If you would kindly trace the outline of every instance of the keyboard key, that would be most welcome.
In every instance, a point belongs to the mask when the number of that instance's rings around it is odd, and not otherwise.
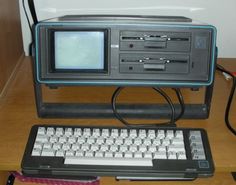
[[[143,153],[139,151],[138,151],[134,153],[134,158],[142,158],[143,157]]]
[[[138,137],[142,139],[146,138],[147,134],[146,136],[146,130],[144,129],[140,129],[138,135]]]
[[[195,160],[205,160],[205,155],[204,151],[200,151],[196,152],[193,152],[192,155],[192,159]]]
[[[114,152],[118,151],[118,145],[111,145],[110,147],[110,151]]]
[[[99,151],[94,153],[96,154],[93,156],[98,157],[104,157],[104,152]]]
[[[81,136],[82,136],[82,129],[80,128],[75,128],[74,131],[74,136],[78,137]]]
[[[168,159],[177,159],[177,157],[176,152],[170,151],[172,152],[167,152],[167,155]]]
[[[153,145],[159,146],[157,145],[161,145],[161,140],[158,138],[153,139],[153,143],[152,141]]]
[[[103,136],[105,138],[109,137],[110,133],[109,134],[109,129],[102,129],[102,133],[101,136]]]
[[[67,142],[67,137],[66,136],[62,136],[60,137],[59,138],[59,143],[63,143]]]
[[[43,143],[36,141],[34,145],[34,149],[39,149],[40,151],[43,147]]]
[[[58,136],[58,137],[63,135],[64,133],[64,129],[62,128],[56,128],[56,130],[55,135]]]
[[[55,150],[51,149],[48,149],[46,148],[42,150],[41,156],[54,156],[55,154]]]
[[[111,132],[111,137],[113,138],[117,138],[119,136],[119,132],[118,129],[112,129]]]
[[[89,128],[84,128],[83,132],[83,136],[87,138],[87,137],[91,136],[91,129]]]
[[[147,138],[146,137],[143,141],[143,143],[144,145],[149,146],[152,144],[151,139]]]
[[[167,146],[171,143],[170,142],[169,138],[166,138],[162,140],[162,144],[163,146]]]
[[[41,154],[41,149],[37,148],[34,148],[31,155],[34,156],[40,156]]]
[[[174,136],[174,131],[172,130],[167,130],[166,133],[166,138],[172,139]]]
[[[65,131],[65,135],[68,137],[72,135],[73,135],[73,131],[72,128],[66,128]]]
[[[147,152],[144,153],[144,158],[147,158],[152,159],[152,152],[147,151]]]
[[[143,141],[142,140],[141,138],[137,138],[134,140],[134,144],[137,145],[141,145]]]
[[[85,151],[89,150],[90,146],[88,143],[85,143],[81,145],[81,150]]]
[[[67,143],[65,143],[62,145],[62,149],[65,150],[65,151],[70,149],[71,148],[71,144]]]
[[[154,157],[152,158],[157,159],[167,159],[167,156],[165,151],[159,151],[154,153]]]
[[[176,145],[172,144],[168,146],[167,147],[167,151],[170,152],[184,152],[185,150],[184,145]]]
[[[47,135],[49,136],[54,135],[55,131],[56,130],[52,127],[48,127],[46,131],[46,135]]]
[[[81,144],[85,143],[86,139],[86,138],[82,136],[77,138],[77,143]]]
[[[124,138],[128,137],[128,133],[127,129],[121,129],[120,132],[120,137],[123,138]]]
[[[113,152],[108,151],[104,153],[104,156],[110,158],[114,157],[113,156]]]
[[[148,151],[152,152],[152,153],[157,151],[157,146],[155,145],[151,145],[150,147],[149,145]]]
[[[43,149],[51,149],[52,147],[52,143],[48,142],[46,142],[45,144],[44,142]]]
[[[151,159],[143,158],[137,158],[139,159],[133,158],[121,158],[97,157],[66,157],[64,163],[64,164],[79,165],[100,165],[105,166],[103,165],[114,166],[153,166],[152,161]]]
[[[106,140],[102,137],[98,137],[96,143],[100,145],[102,145],[105,141]]]
[[[114,144],[113,143],[114,141],[112,137],[111,139],[110,137],[106,139],[105,143],[108,145]]]
[[[58,141],[58,137],[55,135],[53,135],[53,136],[49,138],[49,142],[52,143],[56,143]]]
[[[130,132],[129,137],[133,139],[137,137],[137,130],[135,129],[131,129]]]
[[[144,152],[148,151],[147,150],[147,146],[145,145],[140,145],[139,147],[139,151]]]
[[[156,135],[155,130],[149,130],[148,133],[148,138],[153,139],[157,136]]]
[[[95,138],[94,137],[90,137],[89,139],[88,137],[86,142],[89,144],[91,144],[95,143]]]
[[[85,157],[93,157],[94,156],[94,152],[90,150],[85,152]]]
[[[165,131],[163,130],[158,130],[157,132],[157,136],[160,140],[161,139],[165,138]]]
[[[84,151],[82,150],[77,150],[75,154],[75,156],[79,157],[83,157],[84,155]]]
[[[72,135],[73,135],[73,131],[72,128],[66,128],[65,131],[65,135],[68,137]]]
[[[129,147],[129,151],[134,152],[138,151],[138,146],[136,145],[132,145]]]
[[[175,138],[178,138],[183,139],[183,131],[181,130],[176,130],[175,133]]]
[[[123,152],[129,151],[128,150],[128,146],[126,145],[121,145],[120,147],[120,151]]]
[[[186,156],[185,152],[181,151],[182,152],[177,152],[176,156],[177,154],[177,159],[182,160],[180,159],[185,160],[187,159]]]
[[[129,151],[127,152],[125,152],[124,157],[127,158],[132,158],[133,157],[133,153]]]
[[[65,152],[67,153],[65,154],[67,157],[70,156],[74,156],[74,152],[75,153],[73,150],[69,150]]]
[[[39,127],[37,133],[39,135],[44,135],[46,132],[46,128],[44,127]]]
[[[77,138],[74,136],[72,136],[68,138],[68,143],[72,144],[76,142]]]
[[[109,145],[105,144],[101,146],[100,149],[102,152],[105,152],[109,150]]]
[[[118,158],[122,158],[123,157],[123,153],[121,152],[116,152],[114,155],[114,157]]]
[[[71,149],[75,151],[79,149],[80,149],[81,145],[78,143],[74,143],[73,145],[72,143]]]
[[[45,135],[43,135],[39,134],[38,136],[37,134],[36,141],[36,142],[40,142],[44,143],[49,141],[49,136]]]
[[[130,145],[134,144],[133,143],[133,142],[132,138],[127,138],[124,140],[124,144],[129,146]]]
[[[184,142],[182,138],[173,138],[171,142],[171,144],[178,145],[184,145]]]
[[[61,149],[62,144],[58,142],[56,143],[54,143],[52,147],[54,150],[58,150]]]
[[[94,151],[98,151],[100,147],[101,146],[97,144],[93,144],[92,146],[91,144],[91,150]]]
[[[64,150],[57,150],[56,152],[56,156],[59,157],[64,157],[65,153]]]
[[[166,152],[166,147],[164,146],[159,146],[158,149],[159,152]]]

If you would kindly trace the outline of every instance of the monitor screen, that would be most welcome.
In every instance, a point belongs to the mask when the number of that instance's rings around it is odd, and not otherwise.
[[[54,54],[55,60],[54,67],[55,71],[71,71],[75,70],[75,71],[79,70],[84,71],[92,70],[97,71],[95,70],[101,71],[105,70],[105,42],[105,31],[87,31],[54,31],[54,43],[55,49]]]

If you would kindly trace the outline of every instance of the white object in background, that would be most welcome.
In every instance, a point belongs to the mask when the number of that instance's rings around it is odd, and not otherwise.
[[[235,9],[236,5],[236,1],[234,0],[221,1],[211,0],[164,0],[118,0],[88,0],[84,1],[80,0],[34,0],[38,19],[41,20],[52,18],[64,15],[79,14],[109,14],[142,15],[165,15],[184,16],[214,25],[218,31],[217,43],[219,50],[219,57],[234,58],[236,57],[235,48],[236,50],[236,25],[234,20],[236,20],[236,13]],[[31,41],[30,32],[25,17],[22,6],[22,0],[20,0],[20,4],[21,20],[25,54],[28,55],[28,46]],[[29,14],[27,2],[26,3],[27,10]]]

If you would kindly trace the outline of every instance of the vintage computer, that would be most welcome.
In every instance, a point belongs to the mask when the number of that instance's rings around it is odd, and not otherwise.
[[[112,118],[114,114],[110,104],[53,103],[43,102],[41,85],[45,85],[50,87],[71,86],[115,86],[119,87],[138,86],[146,87],[197,88],[206,87],[205,99],[203,104],[186,105],[186,110],[182,116],[186,118],[207,118],[209,114],[214,78],[216,55],[216,30],[214,26],[197,22],[185,17],[173,16],[80,15],[68,15],[59,18],[38,22],[34,25],[33,64],[37,111],[39,116],[43,118],[72,118],[78,117],[95,118],[99,117]],[[37,125],[32,128],[22,163],[22,170],[25,175],[42,177],[42,173],[46,177],[72,178],[86,176],[115,176],[119,179],[148,180],[192,180],[198,177],[208,177],[213,175],[214,167],[206,132],[201,129],[179,128],[169,127],[129,125],[128,127],[116,127],[112,125],[108,127],[95,126]],[[154,108],[158,109],[159,105],[141,105],[136,109],[131,105],[123,105],[124,111],[124,116],[131,117],[152,118],[157,116],[150,110]],[[170,115],[170,109],[167,105],[158,114]],[[174,108],[178,110],[179,108],[177,104]]]
[[[52,87],[74,85],[79,86],[83,85],[102,86],[155,86],[178,87],[188,87],[192,88],[207,87],[206,96],[203,104],[190,106],[186,110],[186,117],[199,118],[208,117],[214,76],[216,54],[216,29],[212,26],[195,22],[188,18],[183,17],[153,16],[129,16],[95,15],[82,15],[78,16],[66,16],[46,21],[40,22],[35,26],[35,46],[33,51],[35,54],[34,71],[36,87],[36,95],[37,107],[39,116],[46,117],[80,117],[87,114],[84,104],[81,111],[80,106],[73,104],[61,104],[59,109],[57,104],[44,104],[42,99],[40,85],[45,84]],[[90,116],[99,116],[102,111],[109,117],[114,114],[110,111],[110,106],[102,105],[98,107],[88,104],[88,112],[96,114],[90,114]],[[165,108],[162,113],[166,114]],[[144,114],[149,113],[146,110]],[[137,115],[135,112],[131,114]]]

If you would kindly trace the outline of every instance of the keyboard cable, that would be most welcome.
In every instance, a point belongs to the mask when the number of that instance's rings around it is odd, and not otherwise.
[[[183,96],[180,89],[178,88],[173,88],[173,89],[175,92],[179,102],[180,106],[180,111],[179,115],[175,118],[175,122],[182,118],[183,114],[184,116],[185,109],[185,105]]]
[[[236,85],[236,76],[235,78],[234,74],[227,70],[222,66],[218,64],[217,63],[216,69],[224,74],[224,73],[228,75],[232,78],[232,86],[230,91],[230,95],[229,95],[225,111],[225,123],[227,127],[231,132],[232,134],[236,135],[236,130],[232,127],[230,122],[229,117],[231,106],[235,91]]]
[[[174,88],[173,89],[175,92],[179,101],[181,110],[179,115],[176,118],[175,115],[175,108],[173,103],[171,99],[162,89],[157,87],[153,87],[153,89],[157,92],[165,99],[169,106],[171,111],[171,114],[170,121],[161,123],[156,123],[138,124],[132,124],[127,121],[122,117],[118,111],[116,106],[117,98],[118,97],[120,93],[125,87],[118,87],[114,92],[111,99],[112,109],[115,116],[118,120],[122,122],[125,126],[130,127],[153,127],[166,126],[170,126],[174,127],[176,126],[175,122],[179,119],[181,118],[184,113],[185,107],[184,100],[181,92],[180,89]]]

